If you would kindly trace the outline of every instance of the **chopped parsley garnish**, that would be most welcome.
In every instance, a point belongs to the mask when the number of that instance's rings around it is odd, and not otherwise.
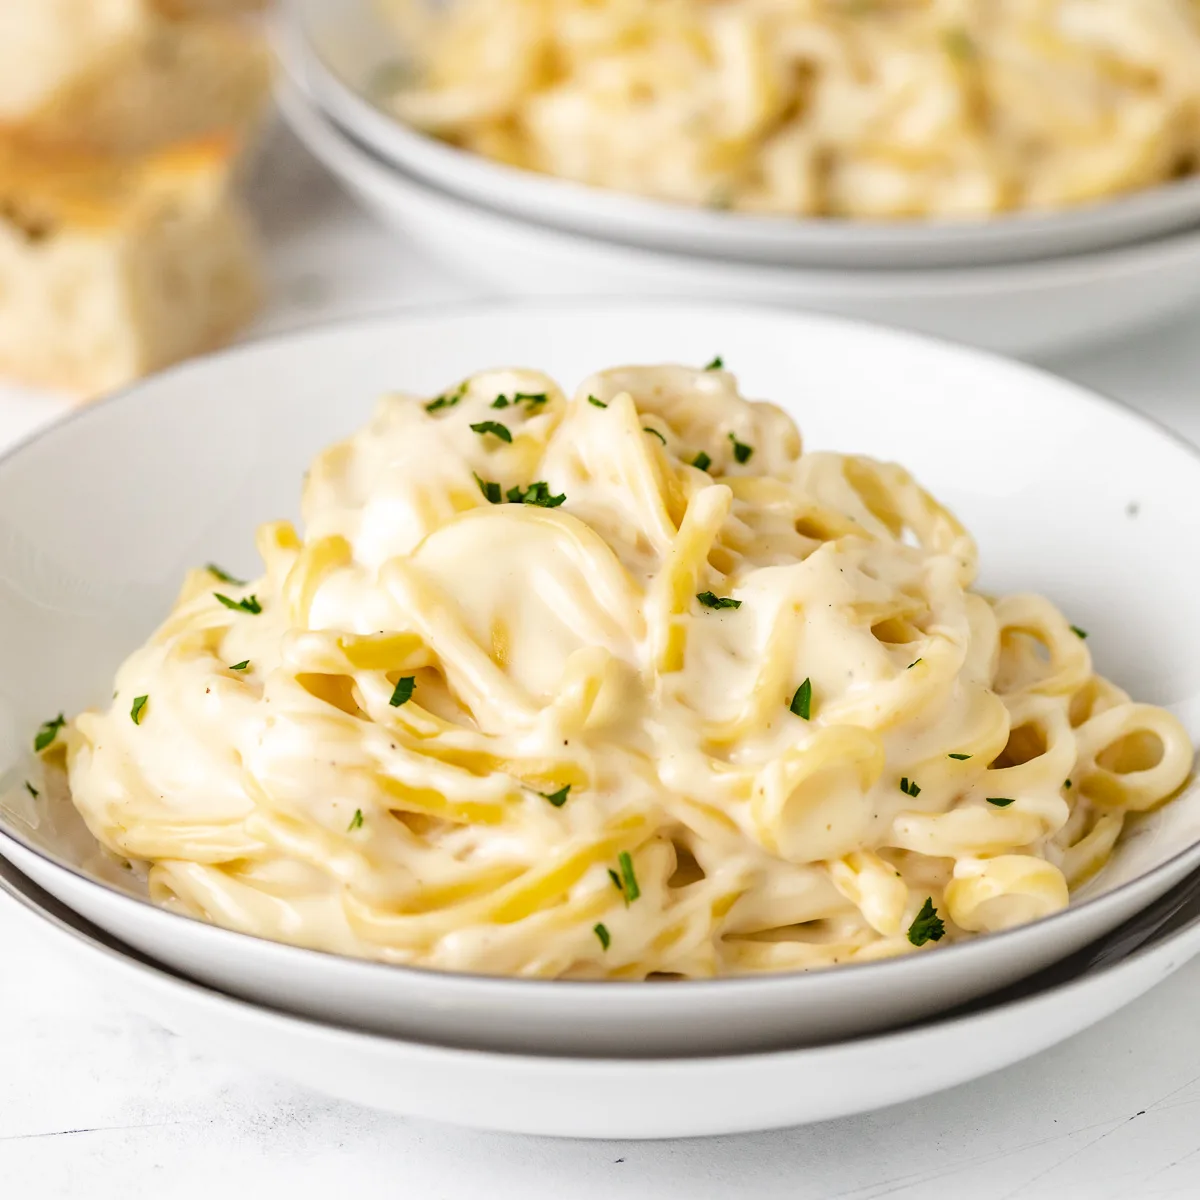
[[[401,677],[396,684],[388,705],[399,708],[410,700],[415,688],[415,676]]]
[[[600,400],[594,395],[589,394],[587,398],[588,403],[599,408],[604,409],[608,407],[607,403]]]
[[[469,425],[471,430],[482,435],[490,434],[507,443],[512,444],[512,434],[506,426],[499,422],[489,420]]]
[[[39,728],[34,740],[34,751],[40,753],[55,741],[58,731],[66,725],[65,716],[60,712],[54,719],[44,722]]]
[[[1085,639],[1088,637],[1088,633],[1084,630],[1074,625],[1070,625],[1069,627],[1074,634],[1081,639]]]
[[[362,827],[364,823],[364,818],[361,808],[357,808],[347,828],[348,832],[355,830]]]
[[[25,788],[34,799],[38,798],[40,792],[27,780],[23,782]]]
[[[608,871],[608,875],[615,889],[623,893],[623,888],[621,878],[617,871],[609,867]]]
[[[637,900],[640,896],[640,889],[637,882],[631,856],[628,851],[622,851],[618,856],[623,895],[627,904]]]
[[[439,396],[424,406],[427,413],[433,413],[442,409],[453,407],[459,403],[466,393],[468,384],[465,379],[453,391]]]
[[[246,582],[231,575],[215,564],[209,562],[206,566],[206,570],[222,582],[236,586],[245,586]]]
[[[543,793],[539,793],[553,806],[557,808],[563,806],[567,799],[572,785],[568,784],[551,794]]]
[[[502,409],[510,406],[516,406],[523,402],[527,402],[531,410],[536,408],[542,404],[547,403],[549,398],[547,393],[525,393],[515,392],[511,399],[503,394],[497,396],[490,406],[495,409]]]
[[[691,465],[703,471],[707,471],[711,465],[712,461],[710,456],[706,452],[700,451],[692,461]]]
[[[556,496],[552,495],[548,484],[544,481],[537,481],[530,484],[528,488],[523,490],[519,487],[510,488],[506,494],[506,498],[509,503],[518,503],[549,508],[557,507],[564,503],[566,499],[565,493]]]
[[[734,433],[731,432],[727,435],[732,444],[734,456],[736,460],[739,464],[745,464],[750,458],[754,452],[753,447],[739,441]]]
[[[907,936],[911,944],[918,947],[930,941],[937,942],[945,935],[945,925],[942,919],[938,916],[931,897],[927,897],[924,903],[908,929]]]
[[[510,503],[550,508],[558,507],[566,501],[566,494],[553,495],[548,484],[544,481],[532,482],[526,490],[516,485],[504,493],[499,483],[485,480],[475,474],[475,478],[483,495],[492,504],[502,503],[505,499]]]
[[[914,780],[909,780],[908,777],[902,777],[900,784],[901,791],[915,799],[920,793],[921,789]]]
[[[711,591],[706,591],[697,594],[696,599],[706,607],[714,609],[735,609],[740,608],[742,601],[729,597],[720,597]]]
[[[707,371],[718,370],[723,369],[724,365],[722,357],[718,355],[713,358],[703,369]]]
[[[228,669],[232,671],[244,671],[248,669],[250,665],[250,660],[246,659],[236,664],[231,665]]]
[[[906,669],[906,670],[911,669],[923,661],[923,657],[919,657],[919,658],[910,663]]]
[[[643,427],[643,431],[656,437],[661,441],[663,445],[667,445],[667,440],[661,432],[651,427]]]
[[[142,720],[142,716],[148,701],[148,695],[142,695],[135,698],[133,701],[130,713],[131,719],[135,725],[140,725]]]
[[[1000,808],[1004,808],[1014,803],[1015,798],[997,797],[986,797],[987,803]]]
[[[947,54],[958,61],[968,61],[976,57],[977,49],[975,43],[966,31],[960,28],[948,29],[943,36],[943,43]]]
[[[611,944],[611,938],[607,927],[602,923],[598,923],[592,928],[602,947],[606,952]]]
[[[254,594],[237,601],[221,593],[213,593],[216,599],[227,608],[237,611],[242,611],[256,615],[262,613],[262,607]]]
[[[1066,779],[1064,784],[1064,788],[1068,790],[1072,788],[1072,782],[1070,778]]]
[[[973,756],[969,754],[957,753],[949,753],[948,757],[954,760],[963,761],[971,759]]]
[[[486,481],[480,477],[477,473],[473,473],[481,492],[490,503],[497,504],[501,503],[503,496],[501,487],[499,483],[492,481]]]
[[[789,708],[792,713],[805,720],[809,720],[811,712],[812,687],[810,678],[806,678],[793,695]]]

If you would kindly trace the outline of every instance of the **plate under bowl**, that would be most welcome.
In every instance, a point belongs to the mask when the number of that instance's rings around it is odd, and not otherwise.
[[[362,424],[378,394],[397,387],[432,392],[470,371],[499,364],[538,364],[571,388],[595,368],[619,362],[704,362],[720,352],[749,395],[775,398],[794,413],[811,447],[853,450],[901,461],[960,515],[979,538],[986,590],[1043,590],[1089,632],[1098,668],[1146,701],[1171,706],[1196,738],[1200,730],[1200,642],[1190,635],[1200,582],[1200,556],[1189,553],[1200,490],[1200,458],[1192,448],[1120,406],[1032,369],[907,335],[819,318],[702,305],[557,304],[552,307],[491,306],[361,321],[258,343],[183,365],[69,417],[0,460],[0,757],[14,783],[0,809],[0,852],[75,910],[131,945],[193,978],[278,1007],[422,1040],[532,1053],[647,1055],[730,1052],[827,1040],[922,1017],[994,990],[1070,954],[1145,907],[1200,863],[1200,790],[1137,821],[1101,880],[1064,912],[1023,928],[902,959],[809,973],[658,985],[516,981],[386,966],[275,944],[165,912],[97,877],[95,848],[21,789],[31,733],[47,715],[107,700],[114,667],[162,619],[187,566],[213,560],[242,575],[253,573],[252,531],[260,521],[294,516],[301,476],[314,452]]]
[[[572,1137],[639,1139],[712,1135],[784,1127],[839,1117],[925,1096],[1020,1061],[1081,1031],[1135,999],[1200,952],[1200,912],[1193,878],[1163,900],[1152,920],[1161,923],[1137,949],[1122,956],[1119,945],[1102,946],[980,1007],[902,1031],[812,1048],[754,1055],[647,1060],[523,1056],[470,1051],[378,1036],[287,1016],[197,985],[136,954],[75,914],[0,859],[0,901],[38,924],[45,937],[132,1007],[216,1055],[293,1080],[329,1095],[401,1114],[493,1130]],[[1104,962],[1107,948],[1119,955]]]
[[[275,40],[280,58],[291,73],[305,78],[320,108],[383,160],[454,195],[528,221],[648,248],[730,260],[811,268],[929,268],[1023,262],[1106,249],[1177,231],[1200,222],[1200,175],[1055,213],[1019,213],[974,220],[870,221],[761,216],[670,204],[521,170],[454,147],[406,126],[377,102],[372,83],[403,50],[376,0],[288,0],[277,16]]]

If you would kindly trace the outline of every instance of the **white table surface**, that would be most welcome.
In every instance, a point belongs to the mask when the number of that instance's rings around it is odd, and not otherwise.
[[[559,1141],[484,1134],[399,1119],[321,1097],[209,1056],[132,1012],[42,942],[36,929],[0,905],[0,1200],[191,1198],[464,1200],[610,1200],[614,1197],[906,1200],[951,1196],[972,1200],[1097,1200],[1200,1196],[1200,959],[1118,1015],[1030,1062],[935,1097],[868,1115],[790,1131],[685,1142],[630,1143]],[[439,304],[481,295],[477,288],[448,276],[368,221],[284,135],[278,135],[257,170],[251,191],[267,237],[273,303],[257,333],[401,305]],[[1125,401],[1200,442],[1200,317],[1200,312],[1173,327],[1052,365]],[[0,447],[62,412],[62,399],[0,387]]]

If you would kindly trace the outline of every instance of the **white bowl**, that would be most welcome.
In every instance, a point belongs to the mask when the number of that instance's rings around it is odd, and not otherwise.
[[[35,923],[45,938],[124,1002],[210,1052],[350,1101],[405,1115],[501,1131],[592,1138],[646,1139],[746,1132],[825,1120],[921,1097],[1018,1062],[1081,1031],[1135,999],[1200,952],[1200,919],[1194,897],[1135,951],[1104,962],[1083,956],[989,1005],[900,1032],[813,1048],[743,1056],[643,1059],[519,1056],[465,1050],[371,1035],[283,1015],[196,985],[140,957],[62,906],[0,860],[0,904]],[[1195,880],[1182,886],[1193,896]]]
[[[275,43],[289,72],[305,78],[321,108],[384,160],[450,193],[527,220],[646,247],[742,261],[810,267],[867,268],[925,268],[1017,262],[1108,248],[1182,229],[1200,222],[1200,176],[1059,213],[1024,213],[979,220],[886,222],[758,216],[685,207],[592,187],[514,168],[454,147],[408,127],[374,102],[371,81],[404,50],[380,13],[377,0],[289,0],[277,17]]]
[[[266,942],[163,911],[96,878],[93,845],[24,792],[29,736],[45,717],[107,699],[114,668],[163,616],[187,565],[216,560],[241,575],[253,572],[251,531],[263,519],[294,516],[301,475],[315,451],[361,424],[378,394],[399,387],[431,392],[470,371],[499,363],[537,363],[571,387],[593,369],[616,362],[705,361],[720,352],[749,395],[771,396],[793,410],[812,448],[837,447],[900,460],[961,515],[979,538],[987,590],[1044,590],[1089,632],[1099,668],[1144,700],[1173,707],[1195,738],[1200,731],[1200,641],[1192,635],[1200,557],[1189,553],[1200,492],[1200,459],[1194,450],[1121,407],[1033,370],[906,335],[827,320],[723,307],[557,304],[549,307],[487,306],[441,315],[399,315],[266,341],[184,365],[72,416],[0,460],[0,761],[16,770],[0,808],[0,851],[50,892],[119,938],[194,978],[278,1007],[422,1040],[540,1053],[645,1055],[736,1051],[824,1040],[925,1016],[991,991],[1060,959],[1131,916],[1200,864],[1200,788],[1138,822],[1097,885],[1063,913],[1022,928],[903,959],[818,972],[661,985],[516,981],[386,966]]]
[[[545,228],[465,201],[377,159],[331,124],[295,86],[280,78],[276,94],[285,117],[306,146],[380,219],[407,233],[418,246],[465,276],[479,279],[499,293],[526,296],[672,296],[788,306],[868,319],[1011,353],[1039,356],[1101,341],[1162,319],[1200,299],[1200,229],[1132,247],[1025,264],[925,271],[812,270],[739,264],[644,249]]]

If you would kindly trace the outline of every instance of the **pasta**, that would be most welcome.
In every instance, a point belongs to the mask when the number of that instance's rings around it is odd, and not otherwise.
[[[964,528],[898,465],[802,448],[800,434],[781,409],[744,399],[717,359],[709,368],[627,367],[594,374],[570,401],[548,376],[529,370],[484,371],[436,397],[385,396],[366,428],[318,456],[304,484],[304,536],[282,521],[259,529],[263,575],[243,584],[214,567],[192,570],[164,624],[119,669],[111,705],[44,728],[38,747],[50,755],[64,747],[72,800],[106,849],[147,869],[151,898],[175,911],[274,939],[395,963],[542,978],[690,978],[817,967],[902,954],[1052,914],[1108,859],[1126,817],[1167,799],[1189,775],[1193,751],[1178,720],[1094,675],[1085,636],[1040,596],[985,597],[971,590],[977,551]]]
[[[404,121],[462,147],[522,168],[668,201],[761,213],[882,219],[979,216],[1014,210],[1054,210],[1154,185],[1194,170],[1200,162],[1200,4],[1195,0],[457,0],[448,6],[393,0],[389,5],[412,53],[407,71],[381,76],[377,98]]]

